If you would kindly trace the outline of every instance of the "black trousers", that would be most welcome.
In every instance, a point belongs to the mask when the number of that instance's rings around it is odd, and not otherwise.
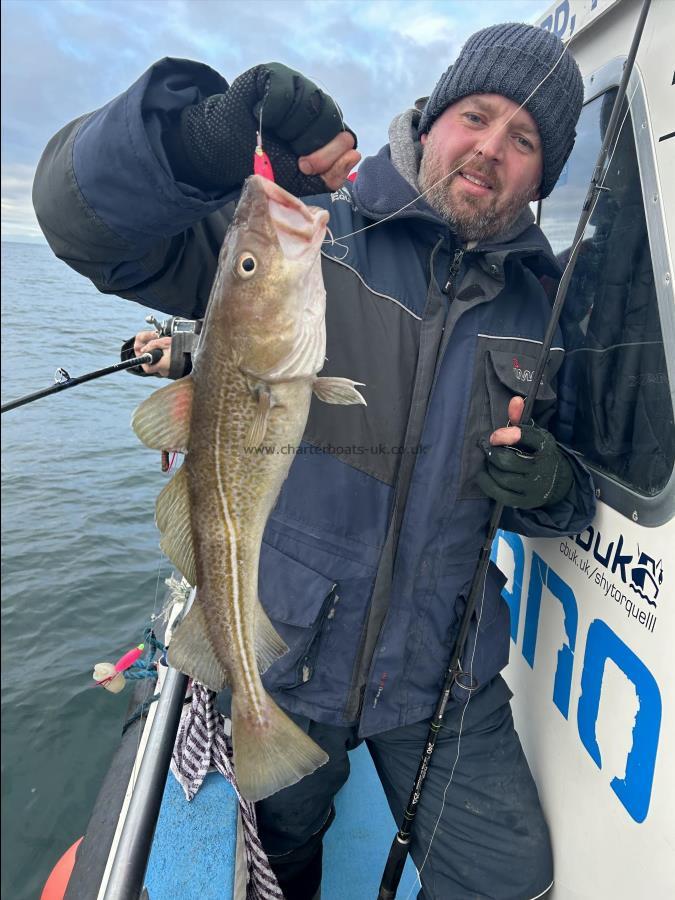
[[[490,687],[473,698],[465,715],[458,754],[458,741],[461,710],[449,717],[439,736],[420,802],[410,852],[420,874],[421,888],[417,900],[531,900],[544,895],[554,879],[549,835],[536,788],[514,726],[510,705],[502,690],[497,708],[490,704]],[[292,717],[329,754],[330,762],[302,781],[257,804],[260,837],[287,900],[313,900],[321,883],[322,838],[334,818],[333,798],[349,775],[348,751],[358,745],[355,729],[321,724],[299,716]],[[420,722],[368,738],[367,744],[396,822],[400,823],[412,787],[428,728],[428,722]]]

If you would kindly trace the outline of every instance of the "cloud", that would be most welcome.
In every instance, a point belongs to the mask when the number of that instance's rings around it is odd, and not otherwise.
[[[38,239],[41,233],[30,200],[34,171],[34,167],[27,164],[16,163],[2,166],[1,186],[2,234],[3,239]]]
[[[40,235],[30,204],[30,183],[40,155],[49,138],[68,121],[98,107],[127,88],[151,63],[165,55],[200,59],[218,70],[229,80],[259,62],[279,60],[307,74],[338,100],[349,125],[358,133],[361,152],[372,154],[387,140],[387,125],[394,115],[430,91],[467,37],[477,28],[506,19],[531,20],[548,6],[546,0],[328,0],[241,0],[5,0],[2,5],[2,67],[3,235]]]

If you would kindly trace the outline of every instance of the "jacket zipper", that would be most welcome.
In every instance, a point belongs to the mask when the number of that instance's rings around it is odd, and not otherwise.
[[[465,252],[463,248],[455,250],[453,258],[448,271],[448,279],[443,289],[443,294],[450,295],[453,289],[453,282],[458,273]]]

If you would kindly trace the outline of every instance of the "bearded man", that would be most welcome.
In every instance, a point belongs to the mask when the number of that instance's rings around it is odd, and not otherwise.
[[[333,101],[300,74],[278,64],[258,66],[231,84],[207,66],[183,60],[163,59],[108,105],[66,126],[50,143],[39,166],[34,193],[37,216],[54,251],[103,290],[194,321],[203,317],[222,241],[242,183],[250,172],[259,120],[278,183],[330,212],[331,241],[323,249],[328,345],[324,375],[347,373],[366,387],[367,406],[339,410],[313,403],[304,439],[266,530],[260,565],[261,602],[290,649],[263,677],[268,691],[331,757],[316,773],[256,805],[261,839],[287,899],[308,900],[320,894],[322,837],[333,819],[333,798],[349,774],[348,751],[365,739],[397,822],[407,802],[495,499],[507,504],[502,526],[528,536],[557,537],[583,531],[595,512],[588,472],[544,429],[556,410],[555,379],[563,351],[553,350],[532,423],[517,424],[551,306],[540,279],[559,277],[558,265],[528,206],[551,192],[573,147],[583,93],[579,69],[556,36],[528,25],[506,23],[472,35],[422,107],[405,110],[391,125],[389,145],[361,164],[355,183],[343,183],[360,157]],[[500,593],[505,577],[491,564],[467,643],[473,691],[456,684],[420,804],[411,853],[421,873],[421,898],[527,900],[547,894],[554,878],[549,833],[511,715],[509,689],[500,674],[509,654],[509,614]],[[178,377],[190,369],[189,344],[181,331],[162,361],[145,371]],[[171,343],[144,331],[129,342],[129,353]]]

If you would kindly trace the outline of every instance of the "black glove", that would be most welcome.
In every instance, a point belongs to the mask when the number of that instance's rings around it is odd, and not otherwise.
[[[326,144],[345,128],[339,109],[333,100],[306,77],[280,63],[271,63],[253,68],[239,76],[224,94],[217,94],[184,109],[181,114],[180,131],[189,180],[197,186],[224,191],[238,188],[253,171],[253,157],[262,106],[262,126],[263,148],[270,158],[276,182],[297,197],[326,192],[326,185],[319,176],[305,176],[298,170],[297,157],[313,152]]]
[[[515,447],[493,446],[486,440],[480,443],[487,457],[486,470],[478,474],[477,481],[482,491],[488,496],[506,506],[529,509],[553,505],[563,499],[569,492],[574,481],[571,465],[551,433],[535,424],[520,425],[521,439]]]

